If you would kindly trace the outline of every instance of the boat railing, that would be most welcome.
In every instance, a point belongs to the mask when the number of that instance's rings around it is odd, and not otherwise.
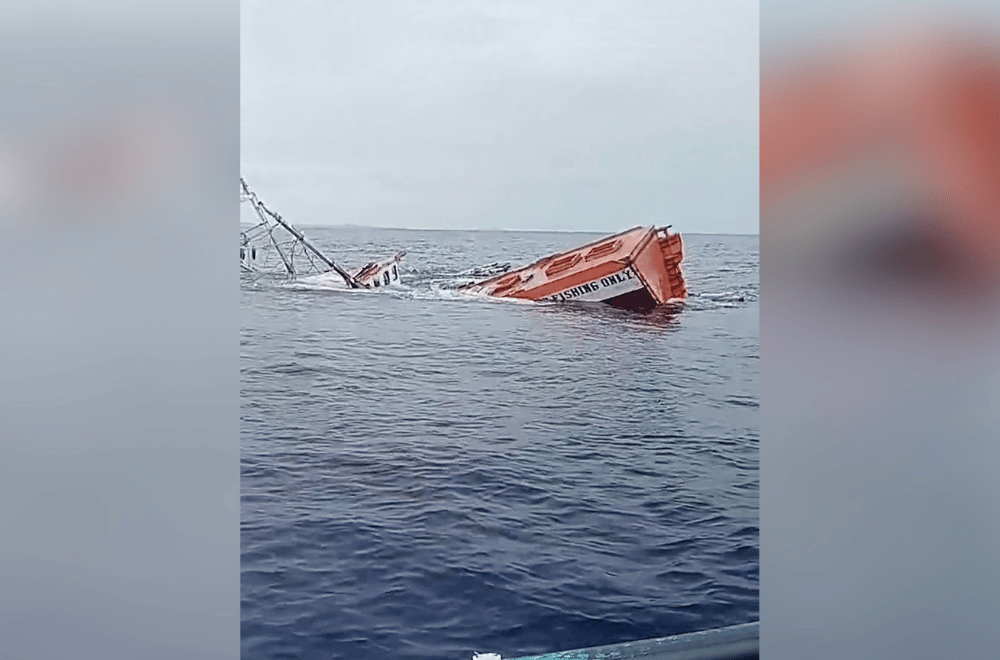
[[[759,660],[759,621],[745,624],[653,639],[522,657],[514,660],[630,660],[730,660]],[[479,660],[502,660],[496,654],[476,655]]]

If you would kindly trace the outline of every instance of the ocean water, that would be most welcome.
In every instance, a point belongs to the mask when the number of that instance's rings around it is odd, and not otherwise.
[[[343,266],[354,267],[404,248],[408,253],[400,290],[344,291],[244,280],[241,296],[242,658],[470,660],[474,652],[499,652],[504,658],[682,633],[758,619],[758,520],[759,244],[757,236],[685,235],[685,272],[691,297],[685,305],[641,314],[603,306],[521,303],[470,298],[453,291],[467,269],[494,262],[523,263],[600,237],[591,234],[388,230],[357,228],[304,228],[308,236]]]

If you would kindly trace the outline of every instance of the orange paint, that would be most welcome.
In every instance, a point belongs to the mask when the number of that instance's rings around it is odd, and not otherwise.
[[[683,256],[681,235],[650,227],[637,227],[632,229],[582,246],[573,250],[553,255],[511,272],[462,287],[463,292],[497,297],[539,301],[543,300],[601,302],[624,308],[646,308],[687,297],[687,292],[680,266]]]

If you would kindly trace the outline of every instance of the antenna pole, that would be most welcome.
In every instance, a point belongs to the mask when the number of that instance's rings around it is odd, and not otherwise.
[[[250,189],[245,180],[241,176],[240,183],[245,195],[249,198],[258,214],[264,221],[264,212],[302,243],[309,250],[330,268],[339,274],[350,288],[367,288],[325,255],[317,248],[297,229],[283,220],[280,215],[267,208],[261,200]],[[278,249],[290,273],[295,274],[291,266]]]

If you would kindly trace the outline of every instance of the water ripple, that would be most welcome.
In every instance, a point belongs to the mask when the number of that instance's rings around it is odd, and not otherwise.
[[[403,290],[372,292],[292,290],[274,283],[247,283],[243,290],[241,339],[242,653],[245,658],[328,658],[468,659],[474,651],[494,651],[510,657],[690,631],[751,621],[758,616],[758,245],[756,237],[686,236],[685,271],[693,296],[686,304],[641,315],[599,306],[500,303],[467,297],[452,291],[461,274],[477,264],[518,263],[595,238],[590,235],[344,229],[309,230],[309,236],[347,266],[402,248],[409,252]]]

